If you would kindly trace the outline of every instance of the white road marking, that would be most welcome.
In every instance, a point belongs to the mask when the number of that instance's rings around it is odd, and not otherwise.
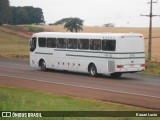
[[[55,82],[47,81],[36,79],[27,78],[26,76],[26,78],[24,77],[13,76],[13,75],[0,74],[0,76],[7,77],[17,78],[21,79],[25,79],[26,80],[27,79],[31,81],[35,81],[49,83],[62,85],[76,87],[90,89],[98,90],[105,91],[113,92],[125,94],[129,94],[138,96],[149,97],[153,98],[160,99],[160,97],[159,96],[155,96],[142,94],[137,93],[127,92],[115,90],[105,89],[93,87],[82,86],[80,85],[76,85],[64,83]]]

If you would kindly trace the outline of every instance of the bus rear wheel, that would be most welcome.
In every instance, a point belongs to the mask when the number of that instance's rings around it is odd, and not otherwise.
[[[112,78],[120,78],[122,74],[123,73],[112,73],[110,74]]]
[[[97,69],[95,65],[93,63],[91,66],[90,64],[89,70],[90,76],[96,76],[97,74]]]
[[[46,71],[47,69],[46,70],[46,65],[45,61],[41,61],[40,66],[40,67],[42,71]]]

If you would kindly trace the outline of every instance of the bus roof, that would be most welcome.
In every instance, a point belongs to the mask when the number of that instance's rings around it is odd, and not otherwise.
[[[81,37],[90,38],[94,37],[97,38],[114,37],[114,38],[125,37],[143,37],[143,35],[138,33],[131,33],[133,32],[129,33],[79,33],[63,32],[41,32],[33,34],[32,38],[33,37],[63,37],[61,38],[65,37],[69,38],[70,37],[77,38]]]

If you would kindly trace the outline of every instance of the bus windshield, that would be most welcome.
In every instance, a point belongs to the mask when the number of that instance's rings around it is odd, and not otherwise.
[[[36,37],[33,37],[30,43],[30,51],[33,52],[36,48]]]

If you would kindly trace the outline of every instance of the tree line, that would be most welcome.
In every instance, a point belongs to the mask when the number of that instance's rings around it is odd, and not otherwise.
[[[9,1],[10,0],[0,0],[0,25],[5,24],[15,24],[13,25],[22,24],[37,24],[46,22],[44,20],[43,12],[41,8],[35,8],[31,6],[19,7],[10,6]]]
[[[10,0],[0,0],[0,25],[7,24],[17,25],[20,24],[37,24],[46,22],[44,20],[43,12],[41,8],[35,8],[31,6],[20,7],[10,6],[9,1]],[[79,18],[73,17],[69,17],[71,18],[64,18],[60,20],[53,24],[56,25],[63,25],[66,30],[67,28],[67,31],[76,32],[83,30],[82,26],[84,21]]]

